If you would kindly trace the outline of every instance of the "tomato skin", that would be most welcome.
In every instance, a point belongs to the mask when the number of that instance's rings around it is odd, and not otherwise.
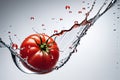
[[[51,71],[52,71],[52,70],[56,64],[58,60],[59,56],[59,49],[56,42],[50,37],[44,34],[33,34],[29,36],[23,41],[23,44],[22,42],[21,47],[20,54],[22,58],[27,60],[27,63],[31,65],[32,67],[31,67],[25,63],[23,61],[23,65],[27,68],[32,71],[42,73],[40,74],[45,73],[47,73]],[[32,68],[33,66],[35,68]]]

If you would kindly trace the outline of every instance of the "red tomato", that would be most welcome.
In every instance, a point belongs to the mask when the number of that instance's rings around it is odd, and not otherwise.
[[[42,73],[47,73],[51,71],[52,71],[52,70],[56,64],[58,60],[59,56],[59,49],[56,42],[50,37],[48,35],[42,34],[33,34],[29,36],[23,41],[23,44],[22,42],[21,47],[20,54],[23,59],[26,59],[27,63],[27,64],[24,62],[22,62],[25,67],[32,71]]]

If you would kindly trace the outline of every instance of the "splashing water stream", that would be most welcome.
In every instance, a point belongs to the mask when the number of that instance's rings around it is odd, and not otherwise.
[[[84,20],[80,23],[74,24],[71,28],[67,30],[63,30],[59,32],[52,35],[50,36],[53,38],[54,38],[58,45],[60,50],[60,58],[57,64],[53,69],[53,70],[57,70],[66,64],[66,62],[70,59],[71,55],[75,52],[77,47],[80,43],[81,38],[85,35],[86,35],[86,33],[88,30],[96,21],[97,20],[106,12],[117,3],[117,0],[112,0],[109,2],[108,0],[104,0],[106,1],[103,3],[95,16],[88,20],[88,18],[94,7],[96,2],[96,0],[93,3],[92,7],[91,8],[86,14],[86,16]],[[33,72],[28,70],[22,65],[21,61],[25,63],[30,67],[34,69],[36,69],[27,62],[27,59],[23,59],[20,55],[21,54],[18,54],[20,49],[15,49],[10,45],[12,44],[14,43],[12,41],[10,36],[9,38],[11,42],[9,46],[8,44],[6,44],[0,37],[0,48],[7,47],[11,53],[12,57],[13,60],[15,64],[18,68],[19,69],[23,72],[29,74],[34,73],[39,74],[41,74],[37,72]],[[72,37],[71,38],[71,39],[68,38]]]

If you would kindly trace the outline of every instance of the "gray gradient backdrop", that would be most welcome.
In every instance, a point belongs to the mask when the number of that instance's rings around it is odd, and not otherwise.
[[[30,74],[26,74],[17,69],[12,60],[9,50],[5,48],[0,49],[0,80],[120,80],[120,28],[120,18],[119,20],[120,14],[120,9],[116,9],[120,7],[120,1],[118,1],[118,3],[111,9],[98,20],[97,21],[89,30],[84,38],[82,38],[81,43],[82,44],[78,46],[78,52],[74,54],[73,55],[67,64],[60,69],[56,71],[54,71],[48,74],[42,75]],[[81,0],[0,0],[0,35],[6,43],[9,43],[8,35],[7,32],[11,30],[12,34],[17,34],[19,39],[23,40],[25,37],[34,32],[31,28],[36,27],[35,29],[39,29],[40,25],[45,22],[48,31],[46,31],[47,34],[51,34],[50,30],[52,31],[50,26],[56,26],[55,28],[59,30],[60,26],[65,26],[66,29],[67,27],[72,25],[74,20],[78,20],[83,18],[81,17],[83,16],[79,17],[77,15],[78,8],[86,5],[80,4]],[[68,14],[64,8],[66,4],[68,4],[75,7],[70,9],[74,12],[72,14]],[[98,9],[98,8],[104,0],[98,0],[96,4],[96,6],[91,14],[91,18],[94,14]],[[64,18],[64,22],[60,22],[57,20],[54,22],[50,21],[52,17],[59,18]],[[34,16],[35,20],[31,21],[29,17]],[[92,2],[93,0],[92,1],[88,0],[84,0],[87,2]],[[116,29],[116,31],[113,30]]]

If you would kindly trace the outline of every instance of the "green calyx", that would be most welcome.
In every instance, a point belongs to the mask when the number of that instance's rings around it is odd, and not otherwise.
[[[45,52],[49,52],[49,51],[48,47],[46,43],[44,43],[40,45],[40,49]]]

